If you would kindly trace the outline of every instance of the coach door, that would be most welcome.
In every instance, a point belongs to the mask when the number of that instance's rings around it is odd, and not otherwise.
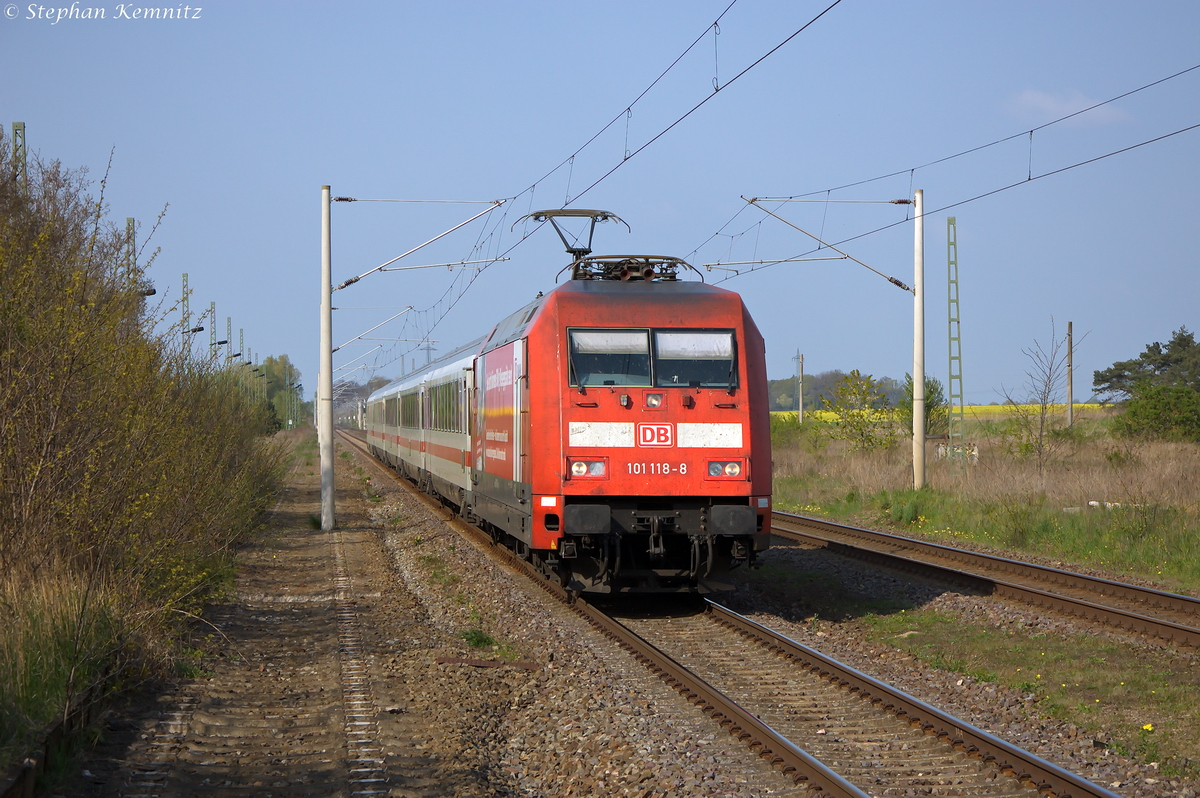
[[[426,383],[422,382],[420,388],[420,426],[419,437],[420,441],[417,462],[422,474],[428,472],[427,452],[430,434],[430,420],[431,416],[429,402],[429,394]]]

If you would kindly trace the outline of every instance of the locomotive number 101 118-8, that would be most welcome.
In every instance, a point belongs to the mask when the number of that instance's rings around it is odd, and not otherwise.
[[[680,463],[676,465],[668,462],[631,462],[626,464],[628,473],[632,475],[664,475],[679,474],[683,475],[687,474],[688,468],[687,463]]]

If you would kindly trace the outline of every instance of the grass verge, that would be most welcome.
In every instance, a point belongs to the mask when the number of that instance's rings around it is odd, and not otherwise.
[[[967,625],[956,615],[928,610],[918,610],[863,617],[863,625],[870,639],[905,651],[933,666],[1013,688],[1028,697],[1042,715],[1071,723],[1086,733],[1106,732],[1117,749],[1148,762],[1158,762],[1163,776],[1200,776],[1200,718],[1194,700],[1200,689],[1200,675],[1190,666],[1190,655],[1138,648],[1087,634],[1063,636],[1016,630],[1003,630]]]

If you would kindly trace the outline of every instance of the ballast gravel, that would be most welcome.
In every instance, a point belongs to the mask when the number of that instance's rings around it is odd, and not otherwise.
[[[475,751],[467,758],[490,763],[492,788],[517,796],[779,796],[808,794],[806,790],[763,762],[616,645],[520,575],[509,573],[452,530],[432,511],[405,492],[388,486],[387,477],[374,477],[381,498],[372,509],[388,559],[409,593],[417,598],[430,623],[463,641],[456,658],[474,660],[479,664],[446,663],[439,666],[439,683],[426,685],[419,712],[447,714],[447,724],[477,731],[458,743]],[[480,647],[469,647],[466,637],[481,642],[479,632],[495,640]],[[398,665],[384,661],[385,671]]]

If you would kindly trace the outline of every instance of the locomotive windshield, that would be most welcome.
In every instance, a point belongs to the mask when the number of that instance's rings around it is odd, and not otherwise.
[[[728,388],[736,384],[735,334],[728,330],[687,330],[574,329],[569,331],[570,384],[574,386],[595,386],[614,385],[635,386]]]
[[[655,331],[655,384],[662,387],[679,386],[729,388],[735,378],[733,333],[728,331],[691,331],[687,332]]]
[[[571,384],[589,386],[614,385],[651,386],[649,332],[645,330],[615,330],[570,330],[570,352]]]

